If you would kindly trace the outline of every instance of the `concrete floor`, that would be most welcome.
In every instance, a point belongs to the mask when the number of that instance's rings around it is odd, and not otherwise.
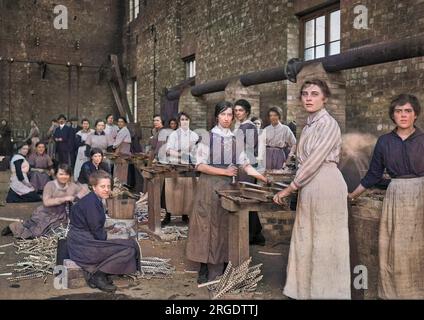
[[[78,289],[56,290],[53,286],[53,277],[48,278],[46,283],[41,279],[22,281],[16,284],[12,284],[4,277],[0,277],[0,299],[111,299],[115,300],[128,299],[156,299],[160,300],[187,299],[205,300],[211,298],[209,292],[206,288],[198,288],[196,282],[197,274],[193,272],[197,266],[187,261],[184,254],[185,240],[166,242],[147,240],[140,241],[143,256],[151,256],[171,258],[170,263],[176,267],[176,271],[171,279],[142,279],[134,282],[124,278],[119,278],[114,281],[119,290],[114,294],[107,294],[86,287]],[[274,246],[268,243],[266,247],[250,246],[253,264],[263,263],[262,270],[263,278],[255,294],[247,297],[240,296],[231,298],[276,299],[287,299],[282,293],[285,274],[289,246],[285,244],[278,244]],[[41,204],[9,204],[0,207],[0,217],[18,218],[25,219],[29,217],[34,209]],[[0,249],[6,255],[0,255],[0,274],[8,272],[7,264],[16,262],[16,257],[13,246]],[[8,173],[0,172],[0,200],[4,200],[8,185]],[[0,237],[0,245],[11,243],[14,239],[10,237]],[[280,256],[262,254],[258,251],[281,253]],[[0,228],[7,226],[7,222],[0,221]]]

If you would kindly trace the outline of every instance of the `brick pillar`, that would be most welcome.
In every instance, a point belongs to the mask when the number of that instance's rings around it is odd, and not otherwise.
[[[207,105],[206,100],[202,97],[194,97],[191,93],[191,88],[189,87],[184,89],[180,96],[178,108],[179,112],[185,112],[189,114],[191,118],[191,124],[190,126],[192,130],[202,128],[200,129],[205,129],[207,126]]]
[[[244,99],[248,101],[251,105],[251,115],[258,116],[260,115],[259,109],[260,99],[260,93],[256,90],[251,87],[246,87],[242,85],[239,79],[230,81],[225,90],[225,100],[233,103],[240,99]]]
[[[327,109],[332,116],[336,119],[341,129],[342,133],[344,133],[346,128],[346,91],[345,80],[341,73],[342,72],[327,73],[324,69],[321,63],[313,63],[303,68],[297,77],[297,83],[293,84],[288,87],[287,103],[288,113],[288,117],[296,119],[297,125],[297,138],[299,138],[306,121],[308,114],[303,108],[299,99],[299,91],[303,83],[307,80],[318,78],[325,81],[328,85],[332,94],[331,98],[327,101]]]

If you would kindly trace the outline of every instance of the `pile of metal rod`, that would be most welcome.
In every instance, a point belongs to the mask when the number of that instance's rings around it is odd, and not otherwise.
[[[120,179],[115,178],[113,184],[113,189],[111,193],[111,197],[114,198],[118,197],[125,198],[130,198],[134,199],[139,200],[142,194],[137,194],[130,192],[130,190],[123,184],[118,180]]]
[[[172,259],[166,259],[155,257],[142,257],[140,261],[141,267],[141,271],[131,277],[134,279],[138,279],[142,278],[144,279],[161,278],[171,278],[175,271],[175,267],[168,263]]]
[[[19,240],[13,245],[16,249],[16,253],[19,257],[17,263],[5,265],[6,267],[13,268],[11,277],[7,278],[8,281],[15,282],[39,278],[44,278],[44,282],[46,282],[48,275],[52,275],[56,262],[57,246],[60,239],[66,238],[70,226],[65,227],[61,226],[60,227],[50,232],[48,236],[38,238],[30,240]]]
[[[148,220],[148,207],[147,203],[148,199],[148,193],[142,194],[144,193],[140,193],[140,199],[136,202],[135,211],[135,216],[139,223],[146,223]]]
[[[259,282],[263,277],[261,274],[261,269],[262,264],[260,264],[250,267],[249,266],[253,258],[250,258],[247,260],[238,267],[234,268],[230,261],[223,275],[219,277],[216,281],[211,282],[207,289],[211,290],[214,293],[213,298],[214,300],[222,297],[226,294],[237,294],[255,291]]]
[[[165,241],[175,241],[181,239],[186,239],[188,236],[188,226],[179,227],[177,226],[168,226],[162,228],[162,232],[161,239]]]

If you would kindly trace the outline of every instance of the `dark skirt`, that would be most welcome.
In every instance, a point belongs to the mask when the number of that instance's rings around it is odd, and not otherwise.
[[[19,195],[11,189],[9,189],[6,200],[7,203],[24,203],[37,202],[41,202],[42,200],[40,196],[37,192],[34,191],[23,195]]]
[[[279,170],[283,168],[284,163],[286,160],[286,154],[283,148],[277,148],[267,147],[266,150],[266,169],[270,170],[274,169]]]
[[[67,239],[67,244],[70,258],[78,265],[88,273],[93,274],[99,270],[105,273],[118,275],[131,274],[140,271],[140,249],[138,243],[133,239],[96,240],[90,232],[76,228],[71,226]]]

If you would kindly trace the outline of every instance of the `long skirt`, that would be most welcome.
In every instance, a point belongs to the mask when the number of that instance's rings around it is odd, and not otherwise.
[[[44,186],[50,181],[51,181],[51,178],[47,173],[43,172],[38,172],[32,171],[29,178],[30,182],[33,186],[36,191],[36,192],[40,192],[44,190]]]
[[[260,236],[262,231],[262,227],[258,213],[258,212],[254,211],[250,211],[249,214],[249,242],[255,241],[256,237]],[[239,170],[239,174],[238,177],[239,181],[243,182],[256,183],[256,179],[254,177],[247,175],[247,173],[243,170]]]
[[[131,274],[140,271],[140,249],[138,243],[133,239],[96,240],[89,231],[78,229],[71,226],[67,239],[67,244],[70,258],[78,265],[88,273],[93,274],[98,271],[110,274],[118,275]]]
[[[379,230],[379,286],[378,288],[379,296],[384,299],[424,299],[424,177],[419,178],[407,179],[392,179],[385,196]]]
[[[287,270],[287,279],[284,291],[286,296],[296,299],[351,299],[349,242],[347,198],[347,187],[341,173],[334,163],[323,163],[317,174],[307,185],[300,189],[295,221],[292,233]]]
[[[284,163],[286,160],[286,154],[284,150],[285,149],[280,148],[266,147],[266,169],[270,170],[274,169],[279,170],[283,168]]]
[[[193,204],[193,210],[190,218],[188,239],[186,249],[186,255],[188,260],[215,265],[222,264],[228,261],[228,256],[229,252],[228,247],[228,212],[222,208],[220,199],[216,191],[235,188],[231,185],[232,177],[207,175],[202,173],[199,178]]]
[[[36,209],[33,213],[30,219],[23,223],[17,222],[12,223],[9,227],[13,233],[14,237],[19,238],[26,239],[39,237],[47,234],[50,230],[58,227],[62,224],[63,225],[67,224],[68,220],[68,216],[65,205],[65,204],[53,207],[48,207],[41,206]]]
[[[84,163],[88,161],[89,159],[85,154],[86,146],[83,146],[78,148],[78,151],[75,163],[74,170],[74,180],[77,181],[79,177],[81,169]]]
[[[197,190],[197,183],[196,178],[186,177],[180,177],[178,178],[166,178],[165,185],[166,201],[166,205],[167,211],[174,215],[190,215],[193,208],[193,196],[194,190]]]
[[[36,191],[32,191],[28,193],[22,195],[18,195],[16,192],[11,189],[10,188],[6,198],[6,203],[24,203],[41,202],[42,200],[40,196]]]

